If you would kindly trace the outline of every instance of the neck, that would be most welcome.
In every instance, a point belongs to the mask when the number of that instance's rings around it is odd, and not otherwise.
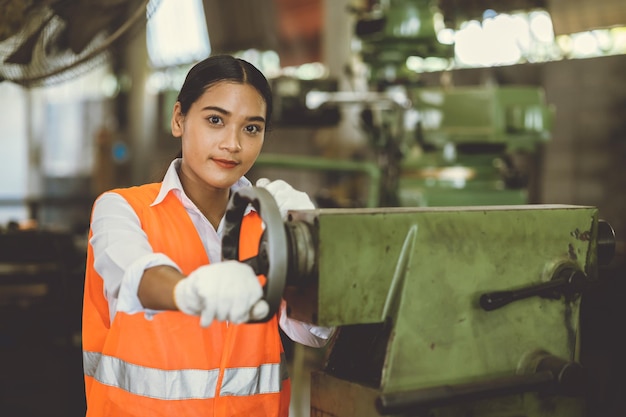
[[[229,190],[219,190],[219,192],[208,193],[200,198],[190,198],[215,229],[217,229],[222,218],[225,212],[229,197]]]
[[[225,212],[230,196],[230,187],[224,188],[218,188],[210,186],[198,178],[191,176],[185,175],[184,165],[178,169],[178,175],[185,193],[216,230]]]
[[[189,180],[181,175],[181,182],[187,196],[196,206],[212,225],[217,230],[220,222],[225,212],[230,196],[230,188],[218,188],[208,187],[204,184],[200,184],[188,181]]]

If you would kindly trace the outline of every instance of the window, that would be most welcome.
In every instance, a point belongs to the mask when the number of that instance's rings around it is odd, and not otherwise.
[[[173,0],[160,0],[154,13],[147,22],[147,46],[150,63],[155,67],[160,68],[185,64],[200,60],[208,56],[211,50],[202,0],[187,0],[183,1]]]

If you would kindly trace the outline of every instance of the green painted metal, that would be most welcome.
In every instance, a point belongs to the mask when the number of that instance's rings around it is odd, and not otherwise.
[[[439,185],[427,186],[420,184],[415,185],[404,182],[400,185],[399,194],[400,206],[440,207],[461,206],[468,206],[475,205],[479,206],[490,205],[518,205],[527,204],[528,200],[526,189],[517,189],[495,188],[489,183],[474,183],[470,186],[465,186],[461,188],[444,187]]]
[[[596,277],[596,240],[598,213],[595,207],[551,205],[437,208],[337,209],[316,210],[313,220],[310,212],[301,218],[315,225],[319,239],[317,251],[319,273],[317,322],[322,325],[339,326],[390,321],[392,326],[378,392],[386,393],[468,383],[516,374],[524,357],[537,350],[544,350],[567,361],[577,360],[577,338],[580,297],[572,300],[533,297],[514,302],[494,311],[484,311],[478,304],[479,295],[488,292],[509,290],[549,281],[559,266],[568,265],[584,271],[591,280]],[[523,411],[509,402],[507,406],[518,410],[520,416],[578,415]],[[498,410],[498,399],[493,399],[491,407]],[[523,407],[531,407],[529,398]]]
[[[402,77],[414,75],[406,66],[406,59],[413,56],[426,57],[439,57],[450,58],[454,56],[454,49],[452,45],[440,43],[437,37],[437,32],[444,26],[442,16],[438,8],[437,2],[432,0],[389,0],[382,3],[380,8],[370,12],[367,16],[358,21],[356,27],[356,36],[362,40],[360,54],[362,58],[370,67],[371,79],[377,81],[387,80],[391,77]]]
[[[423,114],[423,126],[424,142],[441,148],[446,144],[502,144],[509,150],[517,150],[534,151],[537,145],[549,140],[554,116],[554,109],[547,105],[543,89],[532,86],[470,86],[466,87],[454,87],[446,89],[437,87],[415,88],[411,91],[412,102],[415,108]]]
[[[482,86],[478,87],[428,88],[416,88],[411,93],[413,105],[422,116],[421,132],[422,142],[430,151],[406,155],[401,164],[401,172],[398,184],[398,200],[401,206],[453,206],[515,204],[528,204],[526,185],[523,178],[507,178],[511,175],[520,175],[505,160],[515,153],[533,155],[541,144],[549,140],[553,114],[553,109],[546,105],[543,90],[535,87],[513,86]]]

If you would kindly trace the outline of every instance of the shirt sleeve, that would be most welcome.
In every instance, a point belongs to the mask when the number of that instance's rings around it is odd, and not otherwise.
[[[128,313],[145,312],[148,318],[156,312],[144,308],[139,299],[137,293],[140,281],[145,269],[159,265],[168,265],[181,270],[170,258],[163,254],[154,252],[135,212],[121,195],[112,192],[108,192],[99,197],[94,205],[91,227],[92,235],[88,243],[92,246],[94,257],[94,268],[104,281],[104,295],[108,302],[111,321],[118,310]]]
[[[289,338],[295,342],[311,347],[317,348],[325,346],[334,332],[335,328],[318,326],[296,320],[288,317],[286,310],[287,305],[285,300],[282,300],[279,313],[279,323],[281,328]]]

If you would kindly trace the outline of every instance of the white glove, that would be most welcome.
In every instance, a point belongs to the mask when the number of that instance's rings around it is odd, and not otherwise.
[[[290,210],[301,210],[314,209],[315,207],[308,195],[304,192],[295,189],[283,180],[276,180],[272,182],[266,178],[261,178],[256,181],[256,186],[264,188],[274,197],[278,206],[281,216],[284,221],[287,217],[287,212]]]
[[[250,320],[259,320],[265,318],[269,311],[269,304],[262,299],[263,291],[256,274],[250,266],[233,260],[202,266],[177,283],[174,289],[174,299],[178,309],[187,314],[201,316],[200,324],[203,328],[209,326],[213,320],[228,321],[237,324],[246,322]]]

